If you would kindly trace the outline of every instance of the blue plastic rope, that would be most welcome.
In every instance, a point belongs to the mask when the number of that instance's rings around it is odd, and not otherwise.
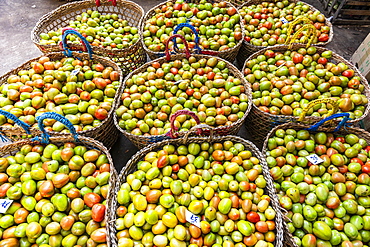
[[[36,137],[31,140],[35,141],[39,141],[43,143],[49,143],[49,139],[50,137],[48,133],[46,131],[44,127],[43,120],[46,119],[53,119],[58,121],[65,125],[70,131],[74,138],[76,142],[79,142],[78,137],[78,135],[73,125],[68,119],[61,115],[54,112],[46,112],[36,118],[36,120],[38,123],[39,128],[42,132],[41,139],[40,137]]]
[[[335,118],[343,117],[343,118],[335,129],[334,132],[338,131],[341,127],[345,127],[348,126],[347,120],[348,121],[352,119],[348,117],[351,115],[348,113],[337,113],[339,114],[335,114],[324,119],[323,119],[305,130],[316,131],[321,125],[327,121],[331,120]]]
[[[173,34],[175,34],[181,29],[185,27],[186,27],[190,28],[195,35],[195,45],[196,51],[198,54],[201,50],[201,48],[199,46],[199,37],[198,33],[194,27],[189,23],[188,22],[186,23],[181,23],[175,27]],[[176,41],[176,38],[174,41],[174,46],[177,50],[178,49]]]
[[[3,115],[7,118],[13,121],[19,126],[23,128],[26,132],[27,134],[31,134],[30,130],[30,126],[26,123],[22,121],[13,114],[11,113],[0,109],[0,114]]]
[[[92,59],[92,56],[93,52],[91,47],[89,43],[86,39],[85,37],[84,37],[78,32],[77,31],[68,29],[63,34],[62,38],[63,52],[66,56],[71,57],[72,55],[72,53],[70,49],[68,48],[66,38],[68,34],[73,34],[78,36],[82,41],[85,45],[87,49],[88,55],[89,53],[89,58]]]
[[[9,140],[1,130],[0,132],[0,139],[2,142],[6,142],[10,141],[10,138]]]

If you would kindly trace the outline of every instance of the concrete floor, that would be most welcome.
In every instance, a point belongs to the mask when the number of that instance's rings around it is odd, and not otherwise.
[[[40,17],[61,5],[66,3],[65,1],[49,0],[0,0],[0,75],[1,75],[13,69],[27,61],[42,54],[31,41],[30,36],[32,29]],[[360,44],[370,31],[370,27],[358,27],[334,26],[334,40],[326,47],[343,56],[344,58],[349,59]],[[122,168],[131,156],[138,151],[136,147],[124,137],[121,136],[111,151],[118,172]],[[161,0],[133,0],[138,3],[147,11],[152,7],[163,1]],[[306,0],[304,1],[314,6],[322,11],[321,1],[317,0]],[[244,127],[238,134],[247,139]]]

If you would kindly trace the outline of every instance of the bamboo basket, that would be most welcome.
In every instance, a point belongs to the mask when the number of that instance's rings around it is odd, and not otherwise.
[[[284,239],[284,232],[288,231],[284,218],[281,207],[278,200],[272,178],[270,174],[268,166],[259,150],[255,146],[254,144],[237,136],[228,136],[192,137],[188,138],[188,135],[183,138],[167,140],[154,144],[148,146],[142,149],[129,160],[119,175],[116,186],[110,193],[117,195],[121,185],[125,182],[128,175],[131,174],[137,170],[137,163],[143,159],[147,153],[160,150],[164,145],[171,145],[178,146],[192,143],[196,143],[200,144],[204,142],[212,143],[228,141],[231,141],[235,143],[240,143],[244,145],[245,149],[251,151],[253,155],[259,159],[263,168],[262,171],[267,183],[265,191],[270,197],[271,199],[272,206],[276,212],[276,216],[275,220],[276,224],[276,237],[274,246],[278,247],[282,247],[286,244],[291,244],[291,239]],[[116,198],[112,202],[110,206],[112,209],[110,216],[108,217],[112,219],[112,223],[108,228],[108,234],[114,245],[118,244],[116,233],[117,233],[114,222],[117,218],[116,211],[119,206]]]
[[[300,118],[303,120],[304,117],[304,123],[308,124],[312,124],[321,120],[323,118],[311,116],[299,116],[301,117],[293,116],[275,115],[261,111],[254,103],[250,113],[246,119],[246,126],[247,132],[251,137],[256,145],[261,148],[263,144],[264,140],[266,136],[274,127],[285,123],[301,121]],[[361,78],[361,82],[365,87],[364,94],[368,100],[370,97],[370,89],[366,80],[356,67],[339,55],[333,52],[331,60],[334,60],[336,62],[342,62],[348,65],[348,69],[353,69],[355,72],[355,76],[359,76]],[[360,117],[349,121],[350,124],[357,124],[361,121],[369,114],[370,110],[370,104],[367,104],[364,114]],[[273,47],[272,51],[278,51],[282,52],[287,51],[289,47],[285,45]],[[265,52],[271,48],[266,48],[253,54],[246,62],[257,57]],[[294,44],[291,50],[296,50],[305,47],[305,45],[299,44]],[[328,50],[327,48],[317,47],[317,52],[321,53]],[[324,99],[320,100],[320,99],[314,102],[321,103],[325,103]],[[333,120],[335,125],[335,123],[338,120]],[[244,65],[243,72],[246,66]],[[336,103],[331,103],[333,106]],[[336,111],[331,112],[336,114]]]
[[[370,144],[370,134],[362,129],[354,127],[345,126],[349,124],[346,124],[344,120],[338,126],[332,126],[324,127],[320,125],[326,121],[336,117],[336,115],[342,116],[349,113],[342,113],[340,114],[336,114],[332,116],[327,119],[324,119],[318,123],[313,126],[307,124],[297,123],[286,123],[281,125],[274,128],[268,133],[263,145],[262,152],[263,158],[265,159],[267,158],[266,153],[268,150],[268,140],[274,136],[276,131],[280,130],[293,129],[297,131],[299,130],[308,129],[312,128],[309,133],[323,132],[330,133],[334,132],[335,135],[339,135],[354,134],[361,138],[365,139]],[[289,241],[288,244],[291,247],[298,247],[298,246],[293,239],[293,235],[288,230],[284,232],[284,239]]]
[[[60,27],[69,27],[69,21],[73,19],[78,15],[89,10],[96,10],[105,15],[108,14],[117,14],[121,18],[127,20],[130,26],[139,27],[144,14],[143,8],[134,2],[127,0],[114,0],[113,5],[109,2],[112,0],[102,0],[101,5],[99,0],[81,0],[83,1],[71,2],[63,5],[40,18],[36,25],[33,29],[31,35],[31,39],[41,52],[46,53],[62,51],[59,45],[44,45],[40,44],[40,34],[59,29]],[[141,42],[141,36],[139,32],[140,37],[137,42],[127,48],[113,50],[97,46],[93,46],[92,49],[94,53],[112,60],[119,64],[125,76],[146,62],[146,55]],[[70,44],[71,48],[75,50],[83,50],[83,46],[76,44]]]
[[[242,118],[230,125],[216,127],[213,131],[219,135],[236,135],[241,127],[252,106],[251,100],[251,91],[244,78],[238,69],[230,63],[220,58],[217,59],[220,61],[224,61],[231,74],[235,77],[241,80],[242,84],[249,99],[248,107]],[[114,117],[114,122],[116,126],[119,130],[122,133],[132,142],[139,148],[142,148],[150,144],[154,143],[170,138],[167,134],[151,136],[137,135],[132,134],[127,131],[122,129],[119,125],[119,120],[117,114]],[[144,65],[139,68],[125,78],[125,82],[122,84],[125,85],[127,80],[131,78],[134,75],[144,71],[154,62],[162,63],[179,59],[188,58],[190,55],[187,50],[187,54],[179,54],[171,55],[170,56],[168,52],[166,57],[156,59],[151,62]],[[124,86],[123,85],[120,92],[116,95],[115,102],[115,111],[122,103],[121,96],[124,90]],[[199,55],[195,54],[194,57],[198,59],[204,58],[208,59],[211,57],[207,55]],[[183,131],[178,133],[178,136],[182,136],[187,132]],[[175,34],[174,36],[183,38],[181,35]],[[192,114],[194,118],[195,114],[191,112],[186,115]],[[209,132],[205,132],[205,134],[209,134]]]
[[[79,145],[83,145],[90,148],[98,150],[105,154],[109,162],[110,166],[110,170],[109,189],[108,194],[106,200],[108,206],[115,197],[116,196],[110,192],[114,190],[113,186],[114,187],[117,183],[118,175],[113,163],[113,160],[107,148],[100,142],[91,138],[79,136],[75,133],[73,134],[53,136],[49,137],[45,131],[43,135],[47,136],[47,139],[40,138],[28,139],[20,140],[0,147],[0,157],[5,157],[10,155],[14,155],[22,146],[28,144],[32,145],[41,144],[47,144],[51,143],[57,145],[62,145],[71,142]],[[110,220],[109,216],[111,213],[111,209],[106,206],[105,219],[108,223]],[[108,236],[106,240],[108,247],[113,247],[112,241]],[[109,232],[107,224],[106,228],[108,233]],[[49,112],[44,114],[50,114]],[[43,122],[41,121],[39,124]]]
[[[240,48],[242,45],[242,41],[244,38],[244,32],[243,25],[241,25],[242,31],[242,39],[232,48],[231,48],[224,51],[202,50],[203,54],[214,55],[212,56],[217,56],[230,62],[233,63],[238,53]],[[155,10],[166,4],[168,2],[176,2],[173,0],[169,0],[169,1],[162,3],[159,4],[149,10],[145,15],[141,23],[140,28],[141,36],[144,29],[145,23],[145,21],[149,19],[154,16],[156,14]],[[144,40],[142,37],[141,41],[145,51],[152,60],[165,56],[165,52],[154,52],[148,49],[144,42]],[[192,0],[188,2],[196,3],[200,1],[198,0]],[[227,6],[230,7],[234,7],[231,3],[227,2]],[[216,2],[220,2],[220,0],[215,0]],[[192,53],[197,51],[195,49]]]
[[[237,59],[239,66],[243,65],[246,60],[247,59],[254,53],[266,48],[272,49],[277,46],[279,46],[280,45],[268,46],[257,46],[253,45],[245,40],[243,40],[243,41],[236,59]],[[333,38],[334,33],[333,32],[333,28],[331,22],[326,17],[325,24],[326,26],[330,27],[329,38],[329,40],[325,42],[320,42],[312,45],[325,46],[331,42]],[[249,0],[243,4],[239,7],[239,10],[243,8],[244,6],[248,6],[262,3],[263,2],[275,2],[275,0]],[[293,3],[302,2],[310,7],[310,10],[314,11],[318,11],[316,8],[302,1],[296,0],[289,0],[289,2]],[[243,27],[245,24],[243,19],[243,21]],[[237,1],[239,0],[234,0]]]
[[[100,125],[91,129],[78,132],[78,134],[95,139],[103,143],[106,147],[110,148],[114,144],[117,139],[119,134],[117,130],[114,125],[113,118],[114,101],[112,104],[112,109],[109,111],[108,116]],[[22,70],[26,70],[31,68],[30,64],[39,60],[40,57],[45,56],[49,57],[51,61],[52,60],[59,60],[65,57],[64,53],[59,52],[57,53],[52,53],[46,54],[34,59],[28,61],[22,65],[17,68],[10,71],[4,75],[0,77],[0,85],[7,83],[7,80],[10,75],[18,74],[17,73]],[[28,135],[24,129],[18,126],[10,127],[4,126],[0,126],[0,130],[7,136],[16,139],[22,138],[22,136]],[[123,80],[122,70],[113,62],[105,58],[94,55],[92,55],[92,60],[100,63],[105,66],[111,66],[114,70],[119,72],[120,82]],[[89,54],[84,53],[72,52],[72,56],[79,59],[88,60],[90,59]],[[32,127],[30,130],[32,135],[36,135],[40,133],[37,129]],[[62,133],[52,132],[53,135],[63,135]],[[120,91],[118,87],[117,92]]]

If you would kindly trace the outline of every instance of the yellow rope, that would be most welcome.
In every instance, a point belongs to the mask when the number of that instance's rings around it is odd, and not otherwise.
[[[331,108],[325,116],[326,117],[330,116],[336,113],[338,113],[337,112],[339,108],[337,101],[333,99],[329,98],[326,98],[322,99],[317,99],[307,104],[307,105],[302,111],[302,112],[299,117],[298,121],[303,121],[308,111],[313,107],[318,104],[326,103],[329,107],[327,108]]]

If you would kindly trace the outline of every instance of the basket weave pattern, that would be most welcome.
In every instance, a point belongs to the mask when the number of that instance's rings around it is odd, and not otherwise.
[[[262,49],[269,48],[273,48],[279,45],[271,46],[257,46],[253,45],[245,40],[243,40],[242,45],[240,48],[238,55],[236,58],[240,66],[241,65],[245,62],[245,60],[254,53]],[[325,46],[332,41],[333,37],[333,28],[331,23],[326,17],[325,21],[325,25],[329,27],[330,27],[329,38],[329,40],[325,42],[320,42],[313,45],[324,46]],[[244,6],[248,6],[262,3],[263,2],[277,2],[274,0],[249,0],[240,6],[239,9],[240,11]],[[310,10],[314,11],[318,11],[316,8],[302,1],[296,0],[289,0],[289,2],[293,3],[302,2],[310,7]],[[244,25],[244,19],[243,21],[243,27]]]
[[[247,131],[252,138],[255,144],[260,147],[262,146],[264,139],[271,129],[279,125],[286,123],[292,122],[296,122],[299,117],[293,116],[275,115],[261,111],[258,107],[253,104],[250,114],[246,117],[246,127]],[[341,62],[345,63],[349,69],[353,69],[355,72],[355,76],[359,76],[361,78],[361,82],[364,86],[364,94],[369,101],[370,97],[370,89],[367,83],[366,78],[360,73],[356,67],[339,55],[333,52],[331,60],[333,60],[338,63]],[[370,104],[367,104],[364,114],[359,118],[348,121],[348,123],[355,124],[359,123],[363,119],[369,114],[370,110]],[[323,118],[311,116],[307,116],[304,121],[305,123],[310,124],[320,121]],[[284,45],[273,47],[272,51],[278,51],[283,52],[288,50],[288,46]],[[256,57],[265,53],[265,51],[272,48],[266,48],[255,53],[246,61],[256,58]],[[299,44],[294,44],[291,50],[296,50],[305,47],[305,45]],[[317,52],[321,53],[328,50],[321,47],[316,47]],[[336,119],[333,123],[338,123]],[[242,71],[246,68],[245,64]]]
[[[286,224],[284,222],[284,217],[282,211],[283,210],[280,205],[278,199],[271,174],[270,174],[268,166],[259,150],[255,146],[254,144],[239,137],[235,136],[224,136],[220,137],[192,137],[188,138],[167,140],[156,144],[151,145],[141,150],[130,159],[119,175],[116,186],[111,188],[111,194],[117,195],[122,184],[126,181],[126,177],[137,170],[137,163],[143,159],[147,153],[158,150],[166,145],[172,145],[177,146],[192,143],[196,143],[200,144],[204,142],[212,143],[230,141],[243,144],[246,150],[252,151],[253,156],[259,159],[263,169],[262,168],[263,175],[267,183],[265,191],[270,197],[272,206],[276,212],[276,216],[275,220],[276,224],[276,237],[274,246],[279,247],[283,247],[285,242],[283,233],[288,231]],[[117,240],[115,224],[116,216],[116,210],[119,206],[116,198],[110,202],[111,213],[109,216],[111,223],[108,227],[108,234],[113,244],[117,245],[118,241]]]
[[[118,131],[115,127],[113,121],[113,111],[115,104],[113,101],[112,108],[108,113],[108,117],[97,127],[87,130],[78,132],[78,134],[95,139],[102,142],[105,146],[109,148],[113,146],[118,137]],[[18,139],[22,136],[26,135],[26,133],[20,126],[8,127],[0,126],[0,130],[7,136],[13,139]],[[15,69],[10,71],[4,75],[0,77],[0,85],[7,83],[8,76],[16,74],[20,71],[30,69],[30,64],[39,60],[40,56],[29,61]],[[98,62],[105,66],[109,66],[119,73],[120,83],[123,79],[122,70],[113,62],[104,58],[97,56],[93,55],[93,61]],[[50,60],[59,60],[65,57],[63,53],[60,52],[56,53],[51,53],[44,55],[50,58]],[[84,53],[73,52],[73,57],[79,58],[85,60],[89,60],[89,55]],[[40,133],[39,129],[30,128],[32,135],[36,135]],[[56,132],[50,132],[54,135],[62,136],[67,134]],[[117,93],[120,89],[119,87]]]
[[[214,128],[214,132],[218,135],[226,135],[237,134],[243,123],[246,117],[250,111],[252,106],[251,97],[251,90],[240,71],[234,66],[230,63],[222,59],[218,58],[218,60],[224,61],[227,65],[225,66],[229,69],[229,73],[235,77],[241,80],[242,84],[245,89],[245,93],[248,97],[248,107],[243,117],[232,124],[225,126],[221,126]],[[142,148],[150,144],[158,142],[169,138],[166,134],[154,136],[146,136],[140,135],[140,136],[132,134],[123,129],[118,125],[119,121],[118,117],[115,113],[114,118],[114,122],[116,126],[130,141],[134,143],[136,147]],[[159,58],[155,60],[142,66],[126,77],[125,80],[127,80],[134,75],[145,71],[154,62],[158,62],[161,64],[167,62],[166,58]],[[121,96],[124,90],[125,84],[127,82],[124,82],[120,92],[117,93],[115,100],[115,111],[122,103]],[[182,54],[171,55],[171,61],[184,59],[186,56]],[[208,59],[212,56],[204,55],[192,55],[198,59],[204,58]],[[183,131],[179,132],[179,136],[185,135],[183,134],[187,133]]]
[[[242,33],[242,39],[238,41],[238,43],[232,48],[230,48],[225,51],[213,51],[211,52],[216,52],[218,57],[222,58],[232,63],[233,63],[242,45],[242,40],[244,40],[244,29],[243,25],[241,25]],[[141,36],[144,29],[145,23],[146,21],[156,15],[156,14],[155,10],[166,4],[166,2],[159,4],[150,9],[145,15],[141,24],[140,28]],[[144,39],[142,38],[141,37],[141,41],[145,51],[152,60],[162,57],[163,57],[164,52],[155,52],[148,49],[144,43]],[[227,2],[227,7],[234,7],[231,3]],[[200,1],[195,0],[190,0],[192,1],[187,1],[189,2],[196,3]],[[213,2],[220,2],[220,0],[216,0]],[[175,2],[171,0],[167,2]],[[210,50],[204,50],[207,51],[212,51]],[[238,10],[237,13],[239,14]]]
[[[102,0],[99,7],[95,6],[95,1],[89,0],[85,0],[83,1],[73,2],[63,5],[51,12],[45,15],[38,21],[31,34],[31,39],[41,52],[45,53],[62,51],[58,45],[40,45],[40,34],[44,33],[64,27],[69,27],[69,20],[74,20],[77,15],[79,15],[88,10],[96,10],[103,15],[110,14],[117,14],[121,18],[127,20],[130,26],[139,27],[139,26],[144,14],[142,7],[135,3],[127,0],[117,0],[117,6],[112,6],[112,4],[106,0]],[[124,74],[128,74],[146,62],[146,55],[139,38],[136,43],[127,48],[114,50],[95,46],[92,46],[93,52],[98,55],[111,59],[120,64],[121,67]],[[72,49],[82,50],[83,46],[79,44],[70,44]]]

